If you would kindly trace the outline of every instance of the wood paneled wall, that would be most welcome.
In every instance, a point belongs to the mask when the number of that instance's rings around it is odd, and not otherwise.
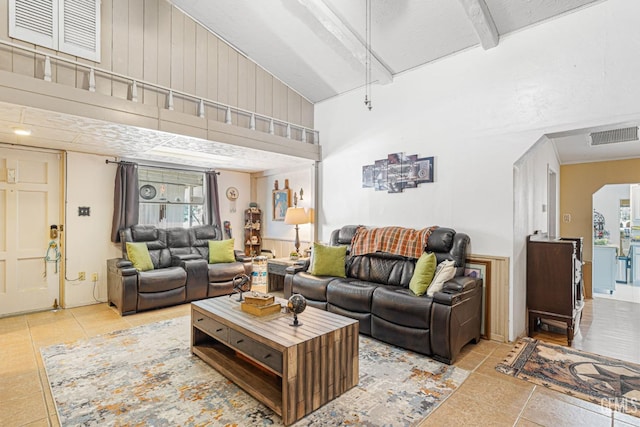
[[[509,258],[494,256],[469,254],[467,257],[467,263],[477,263],[485,265],[485,270],[486,277],[483,278],[484,282],[485,305],[483,309],[486,315],[485,328],[485,335],[487,338],[501,342],[508,342],[509,338],[508,330],[509,326]]]
[[[101,63],[95,63],[9,38],[8,25],[8,0],[0,0],[0,38],[37,50],[71,59],[97,67],[157,84],[307,127],[313,128],[313,104],[253,62],[245,57],[165,0],[102,0],[101,17]],[[0,45],[0,69],[41,78],[44,74],[42,58]],[[88,70],[52,61],[52,81],[77,88],[88,89]],[[129,83],[96,73],[96,92],[125,99],[131,96]],[[140,85],[138,91],[138,102],[165,107],[167,102],[166,95]],[[197,104],[174,95],[174,110],[196,115]],[[223,121],[225,114],[223,110],[207,106],[206,115]],[[232,122],[248,127],[249,117],[233,115]],[[267,131],[268,123],[257,121],[256,128]]]

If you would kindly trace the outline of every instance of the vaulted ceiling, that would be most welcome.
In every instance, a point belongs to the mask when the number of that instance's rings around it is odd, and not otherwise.
[[[168,0],[312,102],[319,102],[349,91],[362,89],[365,83],[366,45],[366,0],[215,0]],[[371,9],[371,75],[375,84],[389,84],[397,75],[471,48],[500,49],[501,38],[606,0],[369,0]],[[562,163],[598,161],[640,157],[640,147],[638,141],[612,145],[592,147],[589,138],[590,128],[557,135],[550,135]],[[627,123],[596,129],[603,130],[635,125]]]
[[[170,2],[312,102],[319,102],[349,91],[362,90],[365,82],[365,0],[169,0]],[[500,49],[501,40],[511,34],[607,0],[371,0],[371,77],[375,84],[390,84],[397,75],[468,49]],[[156,161],[176,160],[176,152],[150,154],[145,142],[151,138],[166,145],[187,146],[195,153],[206,153],[195,160],[180,158],[182,163],[206,167],[230,167],[247,172],[263,170],[266,157],[271,167],[285,167],[293,160],[290,156],[220,144],[212,146],[196,139],[150,131],[141,138],[141,130],[74,117],[62,117],[54,112],[42,112],[24,107],[19,110],[0,104],[0,134],[6,142],[21,143],[21,138],[11,134],[14,126],[29,124],[44,143],[54,148],[75,150],[82,141],[82,151],[118,156],[116,147],[100,144],[106,134],[117,133],[125,155]],[[591,147],[588,138],[589,128],[565,134],[551,135],[562,163],[607,160],[640,156],[639,144],[625,143],[615,146]],[[74,126],[60,126],[60,121],[73,122]]]
[[[169,0],[175,5],[314,103],[363,86],[365,79],[365,5],[365,0],[211,0]],[[481,45],[484,49],[499,48],[500,38],[534,25],[590,5],[597,0],[370,0],[371,22],[372,80],[386,85],[399,74],[455,53]]]

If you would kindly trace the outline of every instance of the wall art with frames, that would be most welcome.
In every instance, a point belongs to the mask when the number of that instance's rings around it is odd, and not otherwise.
[[[376,160],[373,165],[364,165],[362,171],[362,188],[375,188],[376,191],[386,191],[390,193],[397,193],[401,192],[406,188],[415,188],[422,183],[430,183],[434,181],[434,157],[428,157],[420,158],[416,155],[406,155],[403,153],[392,153],[387,156],[387,159]]]

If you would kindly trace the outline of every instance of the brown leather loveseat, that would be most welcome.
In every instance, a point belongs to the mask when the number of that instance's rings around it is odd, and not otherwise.
[[[482,308],[482,280],[463,275],[469,237],[452,229],[441,227],[434,229],[428,239],[424,252],[434,252],[438,263],[452,259],[455,264],[455,277],[445,282],[442,291],[429,295],[417,296],[408,288],[417,259],[381,252],[350,256],[352,240],[359,226],[346,226],[332,232],[330,246],[346,245],[348,249],[345,264],[346,277],[315,276],[307,272],[310,261],[288,268],[285,278],[284,291],[286,299],[293,293],[303,294],[309,305],[359,320],[360,332],[385,342],[427,355],[449,364],[453,363],[462,347],[471,341],[476,342],[480,340]]]
[[[220,240],[219,234],[213,226],[207,225],[188,228],[177,228],[163,229],[147,225],[137,225],[120,231],[123,257],[108,260],[108,302],[117,308],[122,316],[146,310],[179,304],[205,298],[229,294],[233,292],[233,277],[242,274],[251,275],[252,267],[251,258],[247,257],[240,251],[235,251],[236,262],[209,264],[209,240]],[[126,242],[144,242],[147,246],[154,268],[147,271],[138,271],[127,258]]]

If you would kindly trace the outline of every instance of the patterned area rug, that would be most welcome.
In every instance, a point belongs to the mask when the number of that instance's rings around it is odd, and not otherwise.
[[[177,426],[232,425],[251,426],[282,425],[281,418],[214,370],[190,352],[190,318],[189,316],[120,331],[70,344],[55,345],[41,349],[45,366],[61,425],[130,425]],[[299,426],[320,425],[415,426],[448,397],[469,376],[467,371],[443,364],[426,357],[360,336],[360,377],[358,385],[295,424]]]
[[[593,403],[635,416],[640,418],[640,365],[598,355],[529,338],[523,338],[518,341],[509,355],[504,361],[495,367],[498,371]]]

